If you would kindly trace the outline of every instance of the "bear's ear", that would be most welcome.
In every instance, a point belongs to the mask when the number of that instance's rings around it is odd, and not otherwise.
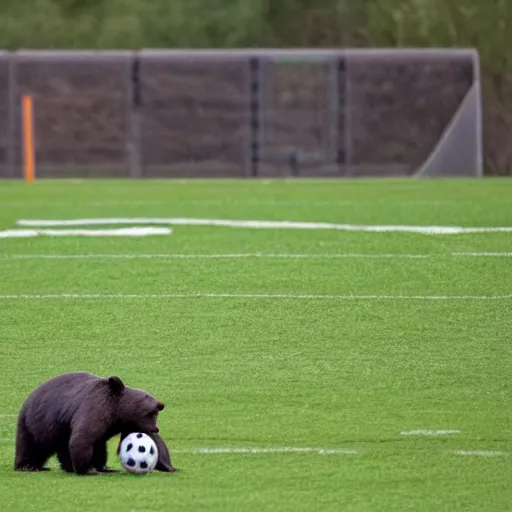
[[[111,390],[117,393],[121,392],[125,387],[124,383],[123,382],[119,377],[115,376],[112,376],[108,377],[107,382]]]
[[[162,402],[158,401],[157,404],[157,409],[158,411],[162,411],[163,410],[165,406]]]

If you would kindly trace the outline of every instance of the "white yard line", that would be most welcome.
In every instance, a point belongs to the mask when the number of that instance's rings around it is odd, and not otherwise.
[[[171,449],[172,454],[212,455],[266,455],[289,454],[310,454],[323,456],[350,455],[357,455],[362,453],[360,451],[352,449],[328,448],[298,447],[285,446],[283,447],[207,447],[183,449]],[[508,456],[506,452],[499,451],[477,450],[450,450],[448,453],[461,456],[492,457]],[[14,438],[0,438],[0,443],[15,443]]]
[[[83,206],[105,207],[110,206],[144,206],[159,205],[174,206],[191,205],[204,206],[222,206],[231,205],[254,206],[335,206],[369,204],[375,204],[375,199],[344,199],[322,200],[289,200],[233,199],[227,200],[192,199],[181,198],[177,199],[157,200],[115,200],[89,201],[79,202]],[[421,207],[428,206],[441,206],[466,205],[471,201],[457,200],[402,200],[392,197],[388,198],[379,198],[378,203],[383,204],[387,203]],[[70,200],[40,201],[25,200],[16,201],[0,201],[3,206],[50,206],[54,207],[73,205],[77,203]],[[498,202],[507,203],[505,199]]]
[[[366,301],[406,301],[410,300],[417,301],[485,301],[508,300],[512,299],[512,294],[500,295],[410,295],[348,295],[300,294],[224,293],[185,292],[183,293],[155,293],[151,294],[135,293],[84,293],[24,294],[0,294],[0,300],[65,300],[132,299],[140,300],[161,299],[218,298],[249,299],[278,300],[331,300],[354,301],[359,300]]]
[[[106,254],[97,253],[75,254],[26,254],[22,253],[0,254],[0,260],[19,260],[30,259],[53,260],[96,259],[193,259],[308,259],[385,259],[389,260],[400,259],[420,260],[439,257],[488,257],[507,258],[512,257],[512,252],[476,252],[466,253],[462,252],[417,254],[388,253],[292,253],[220,253],[216,254],[172,253],[146,253]]]
[[[131,254],[6,254],[0,255],[0,259],[5,260],[14,259],[60,259],[64,260],[69,259],[352,259],[424,259],[429,257],[429,255],[417,254],[384,254],[338,253],[328,253],[320,254],[306,253],[302,254],[298,253],[231,253],[209,254],[182,254],[178,253],[160,254],[139,254],[133,253]]]
[[[512,257],[512,252],[453,252],[452,254],[453,256],[462,257]]]
[[[99,237],[135,237],[161,235],[168,235],[172,234],[172,229],[167,227],[126,227],[128,228],[108,229],[33,229],[11,229],[0,231],[0,238],[31,238],[41,236],[57,237],[68,236]]]
[[[486,457],[503,456],[508,455],[504,452],[500,451],[474,450],[454,450],[449,453],[452,453],[456,455],[469,456],[479,456]]]
[[[497,232],[512,232],[512,226],[492,227],[429,226],[387,225],[367,225],[341,224],[321,222],[251,220],[212,219],[201,218],[93,218],[62,220],[39,220],[21,219],[17,221],[17,225],[29,227],[57,227],[128,224],[133,225],[181,225],[214,226],[265,229],[287,229],[336,230],[360,232],[403,232],[434,235]]]
[[[421,429],[416,430],[403,431],[399,434],[405,436],[440,436],[449,435],[460,434],[460,430],[437,430]]]
[[[359,452],[355,450],[347,449],[311,448],[312,447],[292,447],[287,446],[283,447],[272,447],[268,448],[248,447],[243,447],[239,448],[235,447],[219,448],[201,448],[193,449],[173,450],[173,453],[209,454],[247,454],[251,455],[256,454],[268,454],[291,453],[311,453],[321,455],[345,455],[358,454]]]

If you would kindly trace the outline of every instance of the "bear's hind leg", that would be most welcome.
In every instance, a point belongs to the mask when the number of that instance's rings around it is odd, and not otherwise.
[[[48,450],[38,444],[26,428],[22,416],[18,422],[16,437],[15,459],[14,466],[14,471],[25,471],[29,472],[44,471],[49,471],[49,468],[43,466],[51,455]]]

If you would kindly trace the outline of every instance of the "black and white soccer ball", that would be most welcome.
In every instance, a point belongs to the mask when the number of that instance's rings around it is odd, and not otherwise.
[[[156,445],[151,437],[143,433],[132,432],[121,442],[119,453],[119,461],[124,469],[131,473],[144,474],[152,472],[156,466],[158,459],[158,450]]]

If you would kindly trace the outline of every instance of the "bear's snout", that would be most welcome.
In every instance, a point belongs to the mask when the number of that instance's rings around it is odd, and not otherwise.
[[[163,410],[165,406],[164,403],[160,402],[158,402],[157,405],[157,409],[158,411],[162,411]]]

